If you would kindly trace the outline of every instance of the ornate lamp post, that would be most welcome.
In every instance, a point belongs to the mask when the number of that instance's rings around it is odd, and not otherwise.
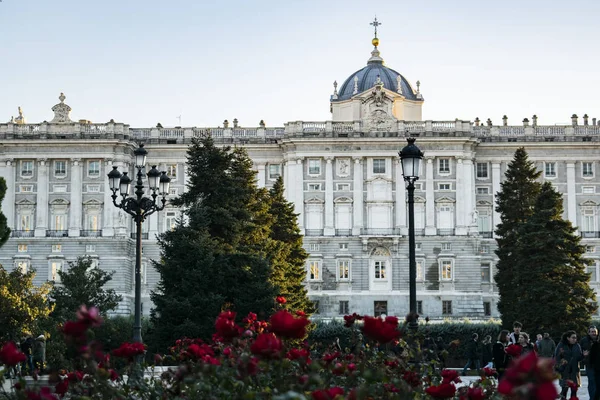
[[[415,138],[407,138],[408,144],[399,153],[401,160],[404,179],[407,183],[408,199],[409,235],[409,310],[412,316],[417,315],[416,285],[416,270],[415,247],[414,207],[414,201],[415,181],[419,179],[420,166],[423,154],[415,144]],[[409,327],[415,331],[418,327],[418,321],[414,317],[410,322]]]
[[[132,216],[136,224],[136,253],[135,276],[135,315],[133,331],[133,342],[142,342],[141,331],[141,266],[142,244],[142,222],[150,215],[164,209],[169,191],[170,179],[164,171],[160,173],[154,165],[147,174],[148,180],[148,187],[152,192],[151,197],[144,197],[143,175],[142,170],[146,163],[147,151],[141,143],[138,149],[134,149],[135,165],[138,170],[137,175],[135,197],[128,197],[132,180],[125,171],[121,174],[115,165],[108,175],[110,188],[113,192],[112,197],[114,205]],[[117,189],[120,193],[121,199],[117,203]],[[160,194],[160,205],[157,203],[157,198]]]

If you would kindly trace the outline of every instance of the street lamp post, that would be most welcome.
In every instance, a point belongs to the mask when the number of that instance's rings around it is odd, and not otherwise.
[[[109,183],[112,193],[113,204],[133,217],[136,225],[136,253],[135,276],[135,302],[133,336],[133,342],[142,342],[141,331],[141,267],[142,245],[142,222],[150,215],[164,209],[169,191],[170,179],[164,171],[160,173],[154,165],[147,174],[148,182],[148,187],[152,192],[151,197],[144,197],[143,172],[146,162],[147,151],[141,143],[138,148],[134,150],[135,164],[137,170],[137,179],[135,187],[135,197],[129,197],[131,179],[126,172],[120,173],[115,165],[108,175]],[[117,189],[120,193],[121,199],[117,203]],[[160,206],[156,201],[160,194]]]
[[[408,199],[409,243],[409,310],[412,317],[409,323],[409,328],[415,330],[418,328],[416,290],[416,266],[415,243],[414,210],[414,201],[415,181],[419,179],[420,165],[423,155],[419,148],[415,144],[415,138],[407,138],[408,145],[399,152],[401,160],[404,179],[407,183]]]

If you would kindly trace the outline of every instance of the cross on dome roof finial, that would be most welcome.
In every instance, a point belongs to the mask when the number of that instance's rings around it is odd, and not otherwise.
[[[374,21],[369,24],[374,27],[374,37],[377,38],[377,27],[382,24],[379,22],[378,21],[376,16],[375,15]]]

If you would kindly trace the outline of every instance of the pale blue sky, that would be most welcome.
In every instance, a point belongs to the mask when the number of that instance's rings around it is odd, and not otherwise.
[[[458,0],[392,1],[310,0],[244,1],[161,0],[1,0],[0,5],[0,121],[6,122],[22,106],[29,123],[52,119],[51,108],[62,90],[67,97],[66,101],[73,109],[72,118],[103,122],[113,119],[137,127],[177,125],[181,113],[183,126],[216,126],[237,116],[242,126],[256,126],[262,118],[270,126],[279,126],[288,121],[330,120],[329,99],[335,79],[341,84],[350,74],[364,66],[370,54],[373,15],[383,23],[379,30],[381,54],[387,65],[403,74],[413,84],[419,79],[425,100],[423,118],[435,120],[489,118],[499,125],[503,114],[508,114],[510,124],[520,124],[523,118],[538,114],[540,124],[569,123],[571,114],[600,116],[600,0],[547,1],[529,0],[482,1]]]

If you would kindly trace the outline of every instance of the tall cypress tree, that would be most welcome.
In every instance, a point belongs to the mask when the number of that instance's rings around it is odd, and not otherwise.
[[[581,245],[579,236],[575,234],[576,230],[569,221],[563,219],[563,196],[555,190],[550,183],[546,182],[542,186],[531,216],[518,229],[518,241],[514,251],[517,261],[519,286],[524,288],[520,294],[519,321],[529,328],[551,333],[555,338],[568,329],[573,329],[577,332],[585,332],[592,314],[596,309],[594,292],[589,285],[590,276],[585,269],[590,260],[584,259],[585,247]]]
[[[533,213],[534,205],[541,188],[541,184],[537,180],[542,172],[536,170],[534,163],[530,161],[524,148],[519,148],[515,153],[514,158],[509,164],[505,175],[505,179],[501,184],[501,191],[497,193],[496,199],[497,203],[496,211],[500,213],[501,220],[496,229],[498,247],[496,253],[499,259],[497,265],[497,271],[495,278],[499,293],[498,307],[504,326],[509,327],[514,321],[518,320],[522,308],[522,304],[519,299],[525,287],[521,285],[518,279],[518,256],[514,253],[518,240],[518,229]]]
[[[294,214],[294,204],[286,200],[284,196],[283,178],[279,177],[269,192],[270,196],[270,213],[274,219],[270,235],[273,242],[274,257],[273,261],[272,280],[280,295],[285,297],[287,301],[283,308],[291,310],[301,310],[311,315],[314,311],[314,306],[307,296],[307,291],[305,287],[306,273],[305,265],[308,255],[302,246],[302,237],[297,222],[298,214]]]
[[[182,207],[187,223],[180,223],[175,229],[160,236],[161,260],[154,264],[161,276],[157,289],[151,295],[156,308],[151,312],[155,327],[156,342],[164,347],[171,345],[173,341],[183,336],[209,338],[214,331],[214,321],[219,312],[225,308],[235,310],[241,317],[251,311],[267,316],[272,310],[276,292],[270,281],[271,267],[267,253],[261,245],[269,241],[270,226],[272,219],[269,214],[268,195],[266,190],[257,188],[251,160],[243,149],[218,148],[210,137],[193,139],[187,153],[189,180],[187,191],[172,202]]]
[[[7,220],[6,216],[2,213],[1,209],[1,205],[6,193],[7,188],[6,183],[4,178],[0,177],[0,247],[7,241],[10,236],[11,231],[7,224]]]

